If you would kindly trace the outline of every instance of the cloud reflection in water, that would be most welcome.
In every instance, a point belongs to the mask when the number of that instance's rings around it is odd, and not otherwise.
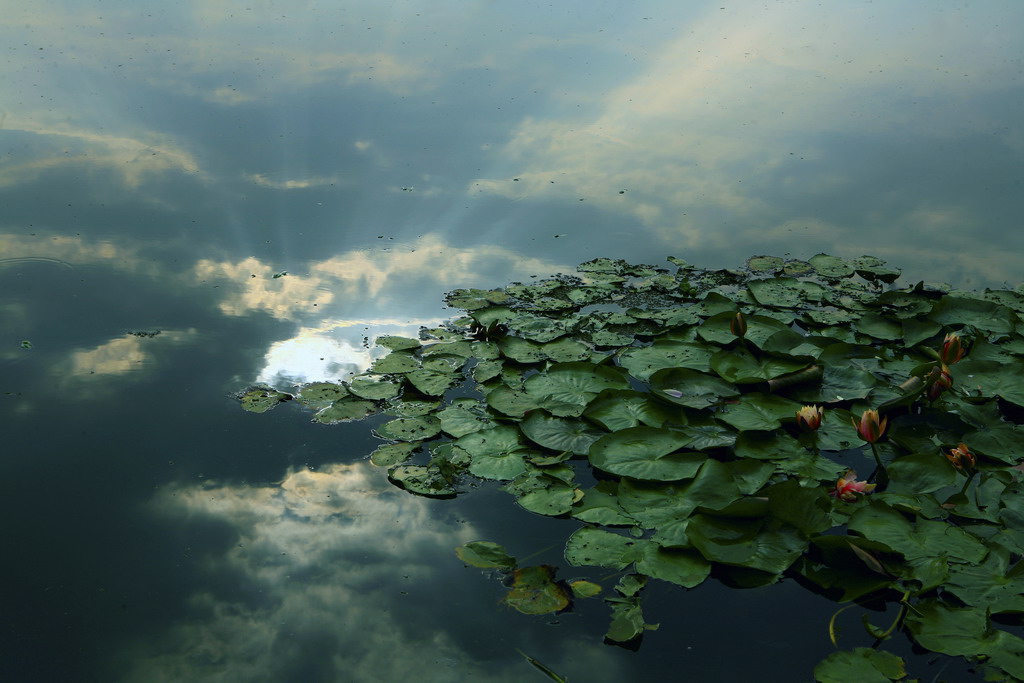
[[[164,489],[152,503],[153,510],[170,521],[202,518],[231,528],[235,540],[207,553],[204,571],[212,580],[197,586],[188,603],[191,616],[168,627],[160,637],[135,643],[128,658],[133,663],[123,680],[253,681],[282,680],[445,682],[471,680],[517,683],[532,675],[514,647],[523,647],[556,670],[569,659],[593,681],[621,680],[611,654],[599,641],[581,642],[565,633],[557,649],[517,621],[517,634],[503,632],[515,616],[502,607],[484,608],[478,589],[494,588],[454,558],[453,547],[479,537],[473,525],[456,521],[449,501],[439,503],[403,493],[388,484],[381,471],[364,462],[329,466],[320,471],[294,470],[277,486],[177,485]]]

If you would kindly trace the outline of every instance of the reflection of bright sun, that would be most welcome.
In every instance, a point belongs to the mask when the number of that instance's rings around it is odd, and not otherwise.
[[[313,330],[302,330],[296,337],[274,343],[268,350],[264,358],[264,366],[257,378],[258,382],[281,388],[314,381],[337,381],[346,379],[368,368],[372,360],[370,352],[354,345],[347,340],[335,339]]]

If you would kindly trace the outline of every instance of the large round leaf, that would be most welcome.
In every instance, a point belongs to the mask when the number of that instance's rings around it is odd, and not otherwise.
[[[557,451],[568,451],[580,455],[586,455],[592,443],[607,433],[592,426],[584,420],[552,417],[536,411],[521,423],[522,432],[530,439],[541,446]]]
[[[704,408],[719,402],[724,398],[735,396],[740,393],[735,386],[717,377],[692,370],[679,368],[659,370],[650,377],[650,385],[658,395],[674,403],[694,408]]]
[[[568,539],[564,553],[567,561],[574,566],[598,566],[621,570],[640,557],[638,545],[651,542],[631,538],[618,534],[590,527],[583,527],[574,532]]]
[[[1020,406],[1024,406],[1024,364],[1016,363],[1009,365],[995,361],[965,360],[950,367],[955,386],[964,386],[974,394],[988,397],[997,396]]]
[[[670,419],[678,423],[685,423],[686,417],[682,410],[668,406],[652,398],[651,394],[628,390],[606,390],[600,394],[589,404],[584,413],[586,418],[612,431],[643,425],[654,427],[660,427]]]
[[[622,372],[616,369],[585,362],[555,364],[546,372],[531,376],[525,383],[526,393],[554,415],[575,417],[581,415],[586,406],[597,394],[606,389],[628,389],[629,385]]]
[[[381,437],[398,441],[417,441],[432,437],[441,431],[440,422],[436,417],[430,416],[408,418],[400,418],[384,423],[377,428],[377,432]]]
[[[619,363],[628,370],[631,375],[641,380],[648,380],[653,373],[663,368],[688,368],[705,372],[708,368],[708,362],[714,352],[713,348],[701,343],[673,341],[656,341],[652,346],[624,350],[619,358]]]
[[[325,424],[332,424],[362,419],[376,412],[377,406],[373,401],[355,400],[351,397],[346,397],[338,400],[315,414],[313,421]]]
[[[570,603],[569,593],[561,584],[554,581],[555,568],[545,565],[521,568],[513,572],[513,586],[504,599],[507,604],[522,613],[532,615],[547,614],[565,609]]]
[[[756,357],[744,348],[723,350],[717,353],[710,359],[710,366],[716,374],[728,382],[744,384],[761,382],[803,369],[809,364],[800,360],[771,356],[764,356]]]
[[[674,453],[690,439],[687,435],[665,429],[646,427],[635,427],[604,435],[590,446],[590,460],[592,465],[607,472],[642,480],[672,481],[692,477],[706,458],[702,453]]]
[[[780,428],[782,419],[792,418],[800,408],[800,404],[778,396],[758,393],[745,394],[738,402],[726,405],[717,417],[741,431],[754,430],[772,430]]]
[[[419,465],[399,465],[389,471],[389,480],[397,486],[411,493],[427,497],[442,498],[452,498],[458,493],[437,469]]]

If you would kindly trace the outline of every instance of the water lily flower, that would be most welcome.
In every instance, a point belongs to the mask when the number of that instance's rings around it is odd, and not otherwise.
[[[935,378],[929,386],[927,393],[928,399],[934,401],[944,391],[952,387],[953,380],[948,367],[944,363],[940,366],[933,369],[932,374]]]
[[[954,333],[948,333],[945,336],[939,356],[941,361],[944,366],[954,364],[963,358],[966,352],[964,345],[960,336]]]
[[[879,418],[878,410],[870,409],[864,411],[859,422],[854,419],[852,422],[856,429],[860,438],[872,444],[879,440],[884,433],[887,425],[887,418]]]
[[[961,443],[955,448],[950,450],[946,457],[957,469],[969,469],[974,467],[976,463],[976,456],[971,452],[966,444]]]
[[[814,431],[818,429],[821,423],[823,415],[823,411],[821,407],[817,406],[805,405],[796,412],[796,416],[797,422],[801,429],[805,431]]]
[[[829,491],[830,496],[846,501],[853,501],[857,499],[858,495],[865,495],[874,491],[876,484],[870,484],[865,481],[856,481],[856,472],[852,470],[848,470],[846,474],[838,480],[833,490]]]
[[[742,312],[737,312],[730,322],[730,331],[736,336],[742,338],[744,337],[747,331],[747,324]]]

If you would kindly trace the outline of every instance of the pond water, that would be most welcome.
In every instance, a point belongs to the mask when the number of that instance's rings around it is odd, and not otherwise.
[[[451,315],[441,296],[455,287],[494,287],[558,273],[599,255],[664,266],[670,254],[704,267],[737,267],[749,256],[875,255],[904,270],[904,278],[982,289],[1020,281],[1024,206],[1024,5],[1018,2],[553,2],[153,2],[45,0],[8,6],[1,18],[4,96],[0,104],[0,406],[5,444],[0,466],[3,513],[3,679],[13,681],[545,681],[521,651],[572,681],[804,681],[832,648],[826,628],[836,605],[789,582],[740,592],[712,581],[691,592],[654,580],[645,591],[645,619],[661,625],[634,650],[602,644],[609,613],[601,601],[579,601],[572,613],[532,618],[502,606],[500,576],[462,565],[453,548],[470,540],[496,540],[517,556],[560,567],[560,578],[613,574],[570,567],[562,557],[565,538],[579,523],[530,514],[489,483],[451,501],[418,498],[396,488],[367,459],[378,418],[324,427],[294,404],[258,416],[241,410],[233,395],[258,381],[286,389],[298,382],[344,378],[369,366],[379,334],[410,335]],[[902,637],[890,645],[922,680],[973,680],[962,662],[915,655]],[[872,644],[852,611],[840,619],[845,648]]]

